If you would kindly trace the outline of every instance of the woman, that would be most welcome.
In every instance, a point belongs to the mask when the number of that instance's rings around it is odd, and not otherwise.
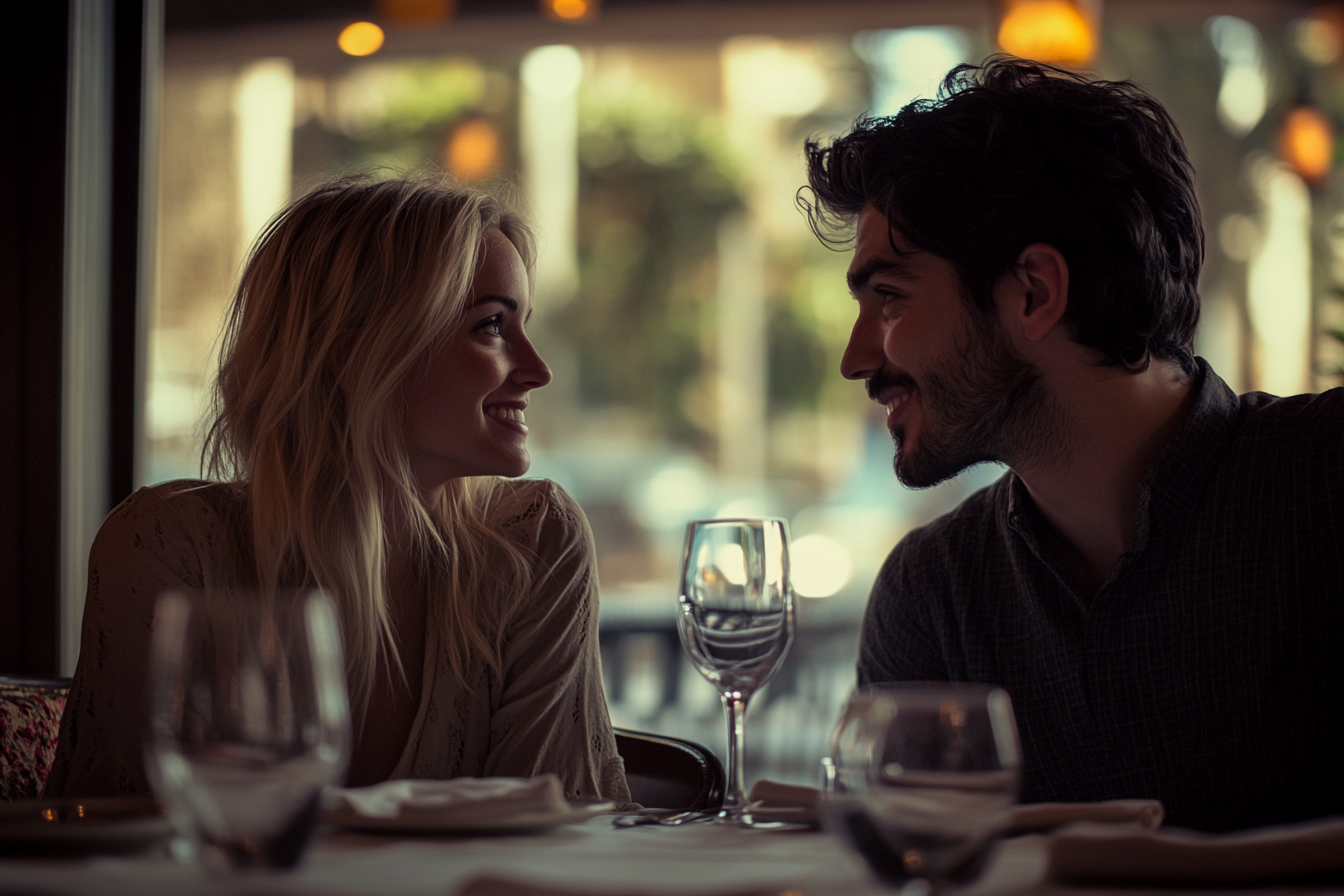
[[[506,481],[529,469],[524,413],[530,390],[546,385],[552,376],[526,334],[534,253],[531,235],[518,215],[482,192],[426,179],[373,180],[357,177],[334,180],[293,202],[263,233],[242,276],[225,333],[206,453],[218,482],[179,481],[142,489],[109,514],[92,547],[81,651],[46,796],[148,791],[141,753],[149,635],[156,597],[167,589],[321,586],[334,595],[341,616],[355,725],[349,787],[395,778],[559,775],[569,796],[629,800],[602,690],[597,638],[597,591],[591,535],[581,510],[558,486],[543,480]]]

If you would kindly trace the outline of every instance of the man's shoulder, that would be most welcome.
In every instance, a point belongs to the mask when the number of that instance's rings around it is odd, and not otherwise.
[[[1277,430],[1290,430],[1297,434],[1315,432],[1323,435],[1344,432],[1344,385],[1318,393],[1307,393],[1281,397],[1261,392],[1250,392],[1239,396],[1239,409],[1244,428],[1252,432],[1270,428]]]
[[[1274,470],[1291,478],[1327,476],[1342,468],[1344,441],[1344,386],[1322,392],[1280,397],[1258,392],[1247,393],[1239,397],[1238,424],[1229,457],[1228,470],[1244,471],[1249,469]]]
[[[940,585],[951,586],[954,578],[968,570],[1001,554],[1010,505],[1013,474],[1007,472],[992,484],[975,492],[950,511],[907,533],[893,548],[884,563],[875,586],[875,592],[899,591],[901,582],[918,580],[922,588],[936,588]]]
[[[992,484],[973,493],[954,508],[928,523],[909,531],[894,548],[889,558],[917,558],[936,555],[942,557],[956,553],[970,545],[982,543],[986,538],[993,538],[1008,514],[1010,502],[1012,474],[1007,472]]]

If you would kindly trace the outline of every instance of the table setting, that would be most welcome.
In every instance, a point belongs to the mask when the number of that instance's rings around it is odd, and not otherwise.
[[[842,894],[1005,896],[1029,893],[1155,893],[1234,888],[1243,893],[1344,893],[1344,818],[1218,836],[1164,828],[1161,803],[1139,799],[1073,804],[1018,804],[1022,761],[1010,696],[998,686],[955,683],[903,683],[860,689],[841,710],[816,786],[761,780],[746,790],[742,765],[747,702],[781,665],[792,641],[795,611],[789,577],[787,525],[778,520],[710,520],[690,524],[678,596],[680,634],[691,660],[722,697],[729,734],[727,787],[721,810],[700,811],[655,807],[623,812],[610,802],[567,800],[558,777],[388,781],[365,787],[339,787],[350,748],[350,720],[332,603],[319,592],[228,605],[199,596],[165,595],[155,622],[152,709],[145,755],[155,795],[0,803],[0,894],[134,896],[157,894],[403,894],[407,896],[828,896]]]

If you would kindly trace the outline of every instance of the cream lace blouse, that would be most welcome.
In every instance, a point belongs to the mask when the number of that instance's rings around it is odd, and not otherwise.
[[[456,684],[432,626],[428,626],[420,706],[392,778],[430,778],[559,775],[568,796],[628,802],[629,796],[604,697],[597,632],[598,592],[592,535],[581,509],[561,488],[548,480],[521,480],[492,514],[503,529],[536,554],[536,585],[507,635],[502,681],[482,663],[472,665],[473,693]],[[95,796],[149,791],[142,755],[149,643],[155,600],[166,589],[203,590],[221,582],[224,508],[241,498],[240,485],[181,480],[139,490],[109,514],[92,545],[80,655],[45,796]]]

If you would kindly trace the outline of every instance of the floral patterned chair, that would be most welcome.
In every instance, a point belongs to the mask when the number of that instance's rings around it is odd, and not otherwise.
[[[70,679],[47,679],[0,676],[0,802],[40,798],[50,769],[56,746],[60,723],[70,683]]]

